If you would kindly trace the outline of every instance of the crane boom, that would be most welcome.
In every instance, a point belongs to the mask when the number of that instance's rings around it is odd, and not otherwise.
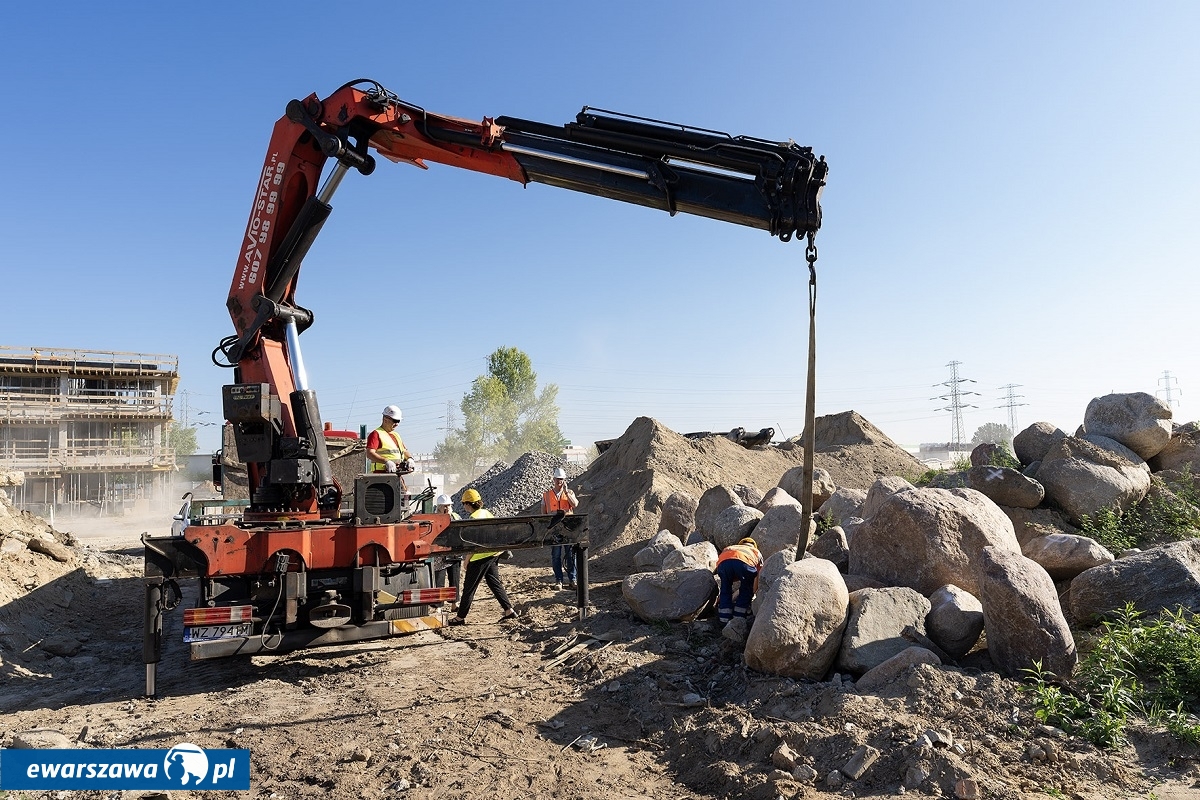
[[[227,302],[236,333],[218,346],[228,365],[238,367],[236,382],[225,391],[226,416],[239,433],[239,451],[248,465],[251,492],[264,490],[252,507],[312,511],[337,504],[337,496],[319,434],[320,418],[314,394],[306,387],[296,338],[312,321],[312,313],[293,302],[300,264],[332,209],[329,200],[350,168],[366,175],[375,171],[376,156],[424,168],[434,162],[527,183],[540,183],[676,213],[692,214],[764,230],[784,241],[815,232],[821,225],[820,199],[828,166],[807,147],[674,124],[585,107],[572,122],[557,126],[510,117],[487,118],[477,122],[433,113],[401,99],[374,81],[353,81],[323,100],[314,95],[287,103],[286,113],[275,125]],[[322,186],[318,186],[328,160],[336,163]]]

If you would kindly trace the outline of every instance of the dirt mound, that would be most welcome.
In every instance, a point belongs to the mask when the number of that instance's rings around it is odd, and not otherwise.
[[[62,544],[73,545],[77,543],[69,534],[57,531],[42,517],[15,508],[11,503],[6,492],[0,488],[0,537],[14,531],[28,538],[50,538]]]
[[[588,514],[593,556],[600,556],[599,567],[626,571],[634,550],[656,532],[664,502],[674,492],[683,492],[697,498],[711,486],[744,484],[764,493],[775,486],[786,471],[803,463],[803,450],[794,439],[778,446],[747,449],[720,435],[693,439],[679,435],[649,417],[639,418],[573,483],[580,497],[581,511]],[[867,489],[878,477],[888,475],[915,476],[925,469],[922,464],[854,411],[817,419],[815,466],[828,470],[838,487]]]

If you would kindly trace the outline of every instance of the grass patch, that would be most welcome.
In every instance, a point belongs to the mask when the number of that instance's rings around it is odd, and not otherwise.
[[[1114,619],[1103,623],[1098,634],[1087,643],[1087,652],[1071,680],[1065,681],[1042,669],[1040,662],[1028,672],[1030,680],[1023,689],[1032,695],[1036,719],[1076,734],[1101,747],[1113,747],[1125,741],[1125,730],[1131,717],[1144,717],[1149,724],[1161,727],[1178,740],[1193,744],[1200,743],[1200,622],[1200,618],[1183,608],[1164,612],[1149,622],[1129,603]]]

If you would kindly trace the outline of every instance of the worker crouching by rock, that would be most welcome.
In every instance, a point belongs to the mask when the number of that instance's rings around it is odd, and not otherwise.
[[[464,625],[472,603],[474,594],[480,583],[485,581],[503,610],[501,621],[515,618],[517,614],[511,603],[500,578],[497,563],[501,555],[500,550],[475,553],[470,557],[462,582],[457,616],[450,620],[449,625]],[[477,490],[470,488],[462,493],[461,502],[470,519],[492,518],[494,515],[483,507],[481,496]]]
[[[728,623],[735,617],[745,618],[749,616],[752,602],[757,585],[758,574],[763,565],[763,558],[753,538],[743,538],[736,544],[724,549],[719,555],[715,572],[720,582],[718,601],[718,618],[723,623]],[[736,601],[733,596],[733,584],[738,583],[739,587]]]

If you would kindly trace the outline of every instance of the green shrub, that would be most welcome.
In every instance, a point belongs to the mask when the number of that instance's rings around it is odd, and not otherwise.
[[[1157,492],[1148,495],[1143,502],[1122,512],[1114,508],[1101,510],[1094,516],[1084,516],[1081,521],[1082,532],[1116,553],[1130,548],[1200,537],[1200,509],[1179,493]]]
[[[1200,618],[1181,607],[1164,612],[1152,621],[1142,621],[1143,614],[1130,603],[1115,618],[1103,624],[1099,633],[1087,643],[1087,652],[1071,681],[1062,681],[1042,669],[1040,662],[1028,671],[1031,681],[1023,688],[1033,696],[1036,719],[1078,734],[1100,747],[1112,747],[1124,741],[1124,730],[1130,715],[1139,714],[1182,741],[1200,744],[1200,721],[1195,716],[1200,710]]]

